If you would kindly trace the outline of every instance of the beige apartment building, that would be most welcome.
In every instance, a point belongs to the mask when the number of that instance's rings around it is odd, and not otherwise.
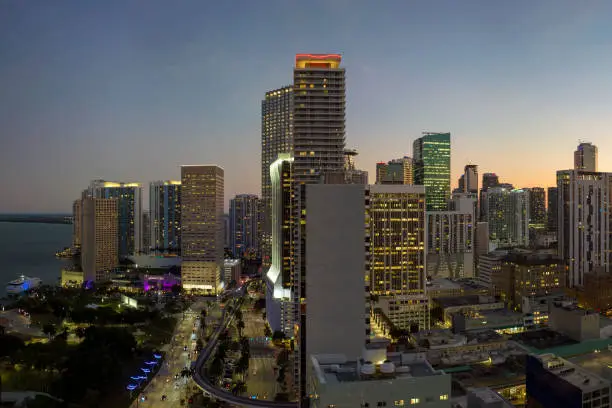
[[[81,203],[82,219],[81,226],[81,262],[85,282],[97,282],[109,280],[111,271],[117,266],[119,261],[118,252],[118,223],[117,200],[113,199],[89,198],[84,198]]]
[[[221,285],[221,272],[223,267],[224,221],[224,171],[221,167],[214,165],[183,165],[181,169],[181,223],[182,285],[184,289],[216,293]]]

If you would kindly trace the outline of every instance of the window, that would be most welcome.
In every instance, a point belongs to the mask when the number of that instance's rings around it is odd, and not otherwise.
[[[448,394],[443,394],[445,395],[440,395],[440,400],[448,400]]]
[[[419,398],[411,398],[411,405],[415,405],[419,403],[420,402]]]
[[[404,405],[404,400],[396,400],[394,403],[395,406],[399,407],[403,407],[405,404]]]

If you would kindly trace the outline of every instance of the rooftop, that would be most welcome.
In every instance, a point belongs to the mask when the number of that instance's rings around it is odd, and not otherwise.
[[[387,381],[390,379],[407,379],[417,377],[424,377],[444,374],[433,369],[423,354],[394,353],[394,355],[388,356],[387,360],[377,362],[361,361],[348,361],[344,355],[335,354],[333,355],[312,355],[313,370],[317,376],[320,383],[330,384],[347,382],[368,381],[377,381],[375,380]],[[374,370],[369,371],[373,366]]]
[[[447,297],[442,297],[434,298],[434,301],[443,308],[474,305],[491,303],[495,303],[494,298],[489,296],[475,295],[469,295],[465,296]]]
[[[555,347],[557,347],[578,344],[578,342],[560,333],[547,329],[540,329],[542,330],[529,331],[517,334],[512,337],[512,340],[529,347],[538,350],[543,350]]]
[[[470,396],[477,398],[485,404],[497,404],[496,407],[501,408],[511,408],[514,406],[507,401],[500,395],[496,392],[489,388],[472,388],[468,390]]]
[[[585,392],[600,388],[606,385],[608,381],[592,372],[567,360],[561,358],[553,354],[545,354],[543,355],[535,356],[535,358],[539,359],[545,369]]]

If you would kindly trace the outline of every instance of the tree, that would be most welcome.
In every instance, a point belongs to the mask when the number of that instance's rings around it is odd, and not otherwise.
[[[242,336],[242,331],[245,327],[244,321],[240,320],[237,322],[237,327],[239,336]]]
[[[0,357],[5,357],[12,358],[21,350],[25,347],[25,342],[18,337],[10,335],[2,334],[0,337]]]
[[[195,350],[198,352],[200,352],[202,350],[203,346],[202,340],[198,338],[196,342]]]
[[[232,393],[235,395],[239,395],[246,392],[247,391],[247,387],[245,383],[241,381],[238,381],[234,386],[232,390]]]
[[[223,371],[223,360],[215,356],[215,357],[212,361],[209,368],[209,374],[214,377],[217,378],[220,376]]]
[[[79,327],[74,330],[74,334],[79,338],[81,339],[85,337],[86,331],[86,329],[82,327]]]
[[[235,318],[238,320],[242,320],[243,318],[243,314],[241,310],[239,309],[238,308],[235,312]]]
[[[270,337],[272,336],[272,332],[269,326],[267,324],[264,329],[264,336],[266,337]]]
[[[50,324],[44,324],[42,328],[43,333],[47,335],[49,338],[55,335],[56,333],[56,329],[54,325]]]

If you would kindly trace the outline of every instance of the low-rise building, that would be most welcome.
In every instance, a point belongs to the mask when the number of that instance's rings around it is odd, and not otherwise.
[[[611,382],[586,369],[557,356],[552,354],[544,354],[542,355],[529,355],[527,361],[526,380],[528,407],[555,408],[581,408],[586,407],[609,408],[610,404]]]
[[[61,269],[61,286],[66,287],[72,287],[77,288],[82,287],[84,280],[84,273],[81,271],[66,269]]]
[[[496,392],[489,388],[472,388],[468,389],[467,398],[467,403],[466,408],[513,408],[513,405]]]
[[[376,304],[376,309],[379,309],[395,327],[401,328],[412,331],[425,330],[430,329],[430,303],[427,295],[399,295],[392,297],[381,297]]]
[[[450,326],[452,322],[452,316],[456,313],[462,313],[474,311],[496,310],[503,309],[505,305],[504,302],[496,302],[494,296],[474,295],[469,296],[447,297],[433,299],[434,309],[435,307],[434,313],[439,318],[448,326]]]
[[[427,294],[430,299],[448,297],[478,295],[491,295],[490,289],[483,285],[478,281],[474,279],[463,279],[453,280],[445,278],[441,278],[439,279],[434,279],[427,282]]]
[[[311,407],[316,408],[325,407],[345,408],[364,407],[408,407],[421,405],[434,408],[448,408],[452,405],[450,401],[451,387],[451,376],[440,371],[434,370],[423,354],[408,354],[395,353],[382,357],[382,361],[358,360],[349,360],[343,355],[312,355],[310,360],[309,393],[311,400]]]
[[[596,339],[600,339],[600,315],[595,311],[579,308],[577,305],[560,302],[556,302],[550,305],[549,316],[549,325],[552,330],[562,333],[575,340],[581,342],[587,340]]]
[[[522,313],[510,311],[503,308],[493,310],[472,310],[457,312],[452,315],[452,327],[453,331],[458,333],[467,331],[488,329],[493,330],[505,330],[511,333],[522,331],[525,326],[525,319]]]

